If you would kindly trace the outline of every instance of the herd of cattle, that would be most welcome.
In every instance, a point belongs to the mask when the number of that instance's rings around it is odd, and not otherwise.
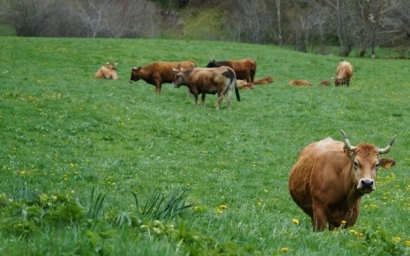
[[[255,79],[256,69],[257,65],[255,60],[251,58],[247,58],[240,60],[233,60],[217,61],[213,57],[205,68],[198,67],[195,61],[191,60],[176,62],[155,62],[143,67],[140,66],[131,68],[131,75],[130,82],[136,82],[141,79],[147,83],[155,86],[157,95],[161,94],[162,84],[167,83],[171,83],[177,88],[182,85],[187,86],[189,91],[195,98],[195,106],[198,102],[198,95],[201,95],[202,104],[205,104],[205,100],[206,94],[217,94],[218,98],[217,110],[219,109],[223,96],[227,95],[228,109],[230,108],[233,89],[239,102],[240,100],[239,90],[249,89],[253,89],[255,85],[272,83],[274,80],[272,76],[261,79]],[[338,64],[334,81],[335,86],[349,86],[353,71],[352,65],[348,61],[343,61]],[[118,79],[116,63],[107,63],[98,70],[95,74],[95,78],[108,79]],[[288,85],[297,86],[311,86],[311,82],[304,80],[291,80]],[[329,86],[330,82],[328,79],[317,84],[321,86]]]
[[[360,143],[356,146],[351,145],[345,132],[341,130],[344,142],[336,141],[329,137],[308,145],[300,151],[297,161],[293,166],[290,173],[288,185],[290,194],[295,203],[311,218],[312,227],[314,231],[324,231],[328,225],[329,231],[341,226],[346,228],[354,225],[358,217],[361,197],[374,191],[377,171],[379,167],[389,168],[395,165],[394,159],[388,158],[379,158],[379,154],[387,154],[391,149],[396,137],[395,136],[385,148],[379,148],[372,144]],[[227,95],[228,109],[230,108],[232,93],[235,90],[237,100],[240,101],[239,89],[252,88],[256,84],[268,84],[273,82],[273,78],[255,79],[256,69],[256,62],[250,58],[237,61],[226,61],[218,62],[214,59],[204,68],[197,67],[196,61],[168,62],[156,62],[144,67],[132,67],[130,82],[135,82],[141,79],[156,87],[156,93],[160,95],[162,83],[171,83],[177,88],[183,85],[188,87],[190,93],[194,95],[196,106],[198,101],[198,94],[202,95],[202,104],[205,104],[205,94],[218,94],[217,108],[220,107],[223,95]],[[335,86],[349,86],[350,80],[353,74],[353,67],[348,61],[341,61],[337,67],[334,82]],[[118,79],[115,63],[108,63],[99,69],[95,75],[96,78],[111,79]],[[299,86],[311,86],[310,82],[303,80],[291,80],[288,84]],[[327,86],[331,83],[327,79],[318,85]]]

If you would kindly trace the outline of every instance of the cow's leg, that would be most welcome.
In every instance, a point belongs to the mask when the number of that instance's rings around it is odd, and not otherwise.
[[[194,100],[195,98],[194,103],[196,107],[198,103],[198,95],[196,92],[194,95]]]
[[[156,94],[159,95],[160,95],[161,91],[162,84],[161,83],[157,83],[156,86]]]
[[[360,198],[356,203],[356,204],[353,208],[349,210],[345,217],[346,223],[344,227],[346,228],[354,226],[354,225],[358,218],[360,205]]]
[[[223,93],[219,93],[218,91],[218,99],[216,108],[217,110],[220,109],[221,104],[223,99]]]
[[[320,207],[314,206],[312,221],[313,230],[316,231],[321,231],[325,230],[327,222],[327,218],[324,211],[325,210]]]
[[[202,93],[201,98],[202,105],[205,106],[205,102],[206,94],[204,93]]]
[[[226,96],[227,98],[227,109],[229,109],[230,111],[231,107],[232,93],[232,91],[233,90],[229,89]]]

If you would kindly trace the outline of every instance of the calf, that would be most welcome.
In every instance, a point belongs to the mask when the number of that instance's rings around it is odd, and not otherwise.
[[[191,69],[196,67],[196,62],[192,60],[191,61],[171,62],[154,62],[144,67],[133,67],[131,70],[131,74],[130,83],[135,82],[141,79],[147,83],[156,86],[156,94],[160,95],[163,83],[172,83],[175,78],[175,73],[174,69]]]
[[[188,70],[175,70],[176,74],[176,78],[173,84],[175,88],[179,88],[181,85],[188,86],[190,93],[194,95],[195,99],[195,107],[198,102],[198,95],[201,94],[201,100],[203,105],[205,105],[205,100],[206,94],[218,94],[218,101],[216,109],[220,108],[223,97],[225,94],[227,97],[228,104],[227,108],[230,109],[231,105],[232,90],[236,89],[235,90],[237,100],[240,101],[240,97],[238,89],[236,85],[236,76],[234,70],[226,66],[221,67],[213,68],[196,68]]]
[[[117,80],[118,78],[118,76],[116,72],[117,68],[115,67],[119,64],[117,63],[111,63],[107,62],[107,64],[103,66],[102,65],[99,69],[95,74],[95,78],[102,79],[112,79]]]

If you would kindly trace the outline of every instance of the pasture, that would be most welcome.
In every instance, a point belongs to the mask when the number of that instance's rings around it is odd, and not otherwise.
[[[255,45],[220,42],[132,39],[89,39],[4,37],[0,42],[0,130],[1,136],[0,159],[0,222],[0,255],[341,255],[410,255],[410,235],[408,219],[410,214],[409,148],[410,144],[410,62],[405,60],[346,58],[356,69],[349,87],[318,87],[317,83],[334,76],[340,57],[305,54],[267,45]],[[329,136],[342,141],[341,128],[346,132],[352,145],[364,141],[384,148],[395,134],[396,141],[387,157],[393,157],[398,164],[390,170],[379,170],[376,191],[363,197],[358,221],[353,228],[313,234],[309,217],[302,212],[291,199],[287,187],[289,172],[300,150],[309,143]],[[251,57],[257,61],[256,79],[272,75],[275,81],[268,86],[258,85],[254,90],[241,90],[241,102],[232,101],[232,111],[227,111],[225,98],[219,111],[215,110],[216,96],[208,95],[206,106],[194,106],[193,96],[187,97],[185,87],[178,89],[164,83],[160,97],[155,94],[155,87],[144,82],[130,83],[130,68],[147,65],[154,61],[195,60],[199,66],[205,66],[213,55],[218,60]],[[117,62],[119,80],[96,80],[94,74],[106,61]],[[291,79],[303,79],[312,82],[312,87],[288,86]],[[171,211],[161,204],[161,195],[172,204]]]

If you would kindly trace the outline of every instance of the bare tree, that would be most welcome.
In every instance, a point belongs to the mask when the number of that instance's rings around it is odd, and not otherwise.
[[[268,32],[272,30],[272,16],[268,8],[267,4],[267,0],[255,0],[251,1],[245,0],[235,0],[226,5],[227,11],[226,28],[236,30],[235,37],[236,39],[239,31],[241,31],[240,35],[250,42],[255,43],[262,43],[267,36]],[[236,24],[240,22],[240,25]]]
[[[282,20],[281,13],[281,2],[280,0],[276,0],[276,9],[277,19],[278,37],[278,43],[281,47],[283,44],[283,36],[282,31],[281,18]]]

